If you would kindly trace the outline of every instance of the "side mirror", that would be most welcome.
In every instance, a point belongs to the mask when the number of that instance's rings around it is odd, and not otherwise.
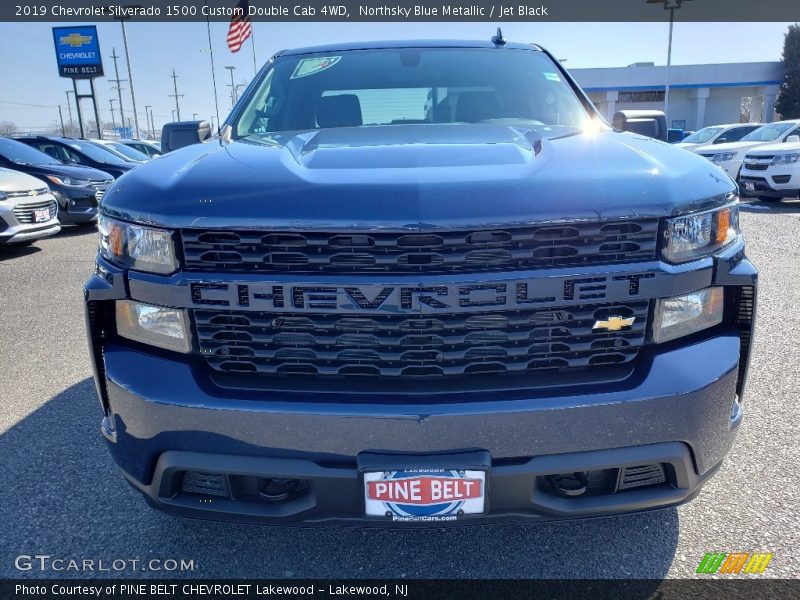
[[[796,143],[800,142],[800,135],[791,135],[787,137],[785,141],[788,143]]]
[[[650,137],[664,141],[668,141],[668,131],[666,125],[666,119],[664,113],[660,111],[640,110],[624,110],[616,112],[612,119],[612,127],[619,130],[630,132]]]
[[[161,147],[164,152],[169,152],[176,149],[203,142],[211,136],[211,124],[207,121],[180,121],[165,124],[162,129],[161,140]]]

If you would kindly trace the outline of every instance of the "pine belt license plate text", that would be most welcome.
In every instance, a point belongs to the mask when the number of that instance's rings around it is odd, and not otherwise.
[[[34,209],[34,222],[44,222],[50,219],[49,209],[46,208],[42,209]]]
[[[461,515],[482,514],[485,510],[485,472],[477,470],[435,469],[408,469],[410,470],[369,472],[364,473],[366,516],[382,516],[395,521],[420,522],[457,520]]]

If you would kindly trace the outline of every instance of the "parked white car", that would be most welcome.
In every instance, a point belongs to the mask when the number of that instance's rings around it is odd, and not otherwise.
[[[29,243],[35,240],[57,234],[60,230],[58,218],[58,204],[48,187],[40,180],[24,173],[8,169],[0,168],[0,245],[7,244]]]
[[[742,195],[752,197],[756,197],[763,201],[778,201],[782,198],[800,196],[800,135],[792,135],[783,143],[769,144],[760,146],[747,152],[743,164],[739,181]]]
[[[760,123],[736,123],[734,124],[725,124],[705,127],[693,133],[674,145],[680,147],[687,149],[691,149],[706,145],[713,145],[727,143],[738,142],[746,135],[763,125]]]
[[[787,120],[764,125],[745,136],[739,142],[711,145],[705,145],[690,149],[710,160],[725,170],[734,180],[738,180],[745,154],[757,147],[768,144],[785,142],[790,135],[800,135],[800,120]]]

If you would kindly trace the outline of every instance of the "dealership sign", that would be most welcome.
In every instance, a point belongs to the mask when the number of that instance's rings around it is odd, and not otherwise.
[[[53,32],[59,76],[77,79],[93,78],[103,76],[103,68],[96,28],[96,26],[75,26],[73,27],[54,27]]]

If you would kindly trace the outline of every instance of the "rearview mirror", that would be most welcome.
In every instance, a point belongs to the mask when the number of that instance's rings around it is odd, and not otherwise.
[[[800,142],[800,135],[791,135],[786,138],[786,142],[789,143],[796,143]]]
[[[723,137],[719,137],[712,143],[717,144],[727,143],[727,138]]]
[[[162,129],[161,140],[161,145],[162,149],[165,153],[186,146],[203,142],[211,136],[211,124],[207,121],[179,121],[165,124]]]

